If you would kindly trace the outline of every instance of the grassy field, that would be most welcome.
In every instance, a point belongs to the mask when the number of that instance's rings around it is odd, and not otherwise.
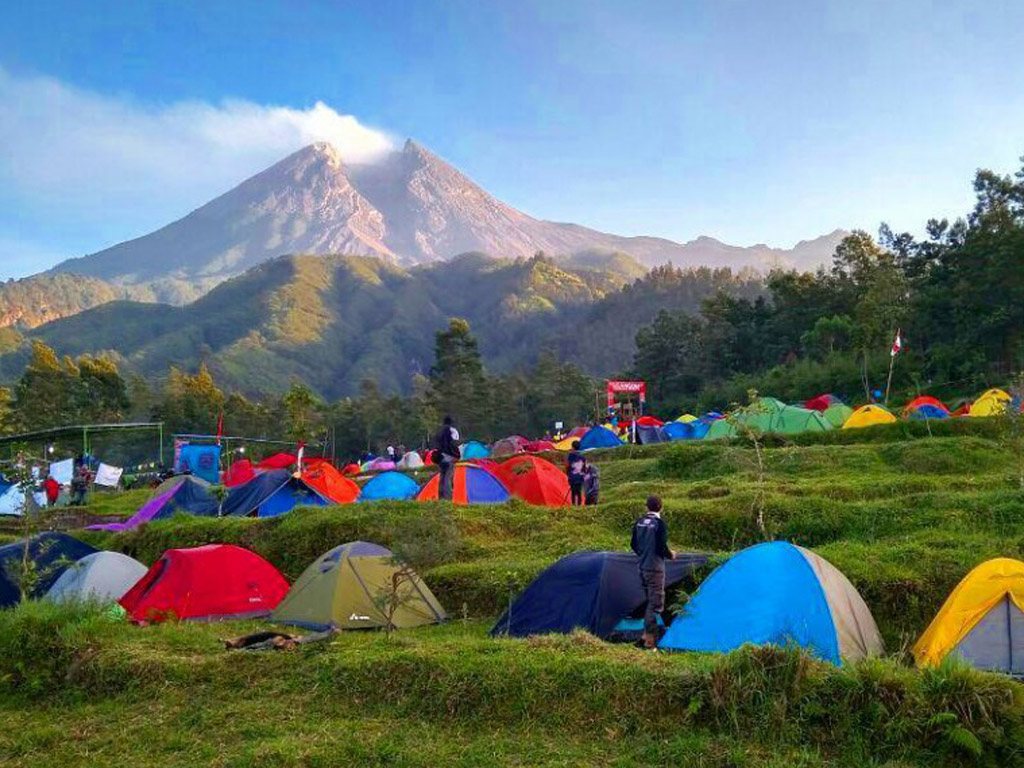
[[[126,551],[149,564],[166,548],[219,541],[240,543],[268,557],[292,580],[318,555],[341,542],[360,538],[390,545],[426,520],[453,517],[459,540],[447,561],[423,574],[455,621],[388,638],[352,632],[320,647],[278,654],[228,654],[217,641],[252,625],[184,625],[139,629],[92,614],[30,606],[0,615],[0,765],[196,765],[593,765],[805,766],[1024,765],[1024,688],[1003,678],[953,666],[925,673],[911,668],[906,651],[959,579],[984,558],[1023,555],[1024,497],[1019,453],[985,427],[968,434],[899,427],[767,447],[762,473],[749,446],[700,444],[621,449],[598,455],[605,491],[600,506],[580,509],[538,509],[519,504],[454,509],[411,503],[304,509],[274,520],[177,518],[128,533],[82,535],[96,545]],[[710,552],[717,558],[762,538],[755,519],[761,510],[770,536],[813,548],[848,575],[870,606],[886,641],[889,657],[836,670],[792,651],[748,649],[724,657],[652,653],[601,643],[586,635],[513,641],[489,639],[487,629],[515,591],[555,558],[578,549],[625,549],[632,521],[650,492],[663,495],[674,548]]]

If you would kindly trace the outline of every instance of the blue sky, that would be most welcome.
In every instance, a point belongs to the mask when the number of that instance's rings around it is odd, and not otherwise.
[[[338,134],[353,153],[372,152],[384,141],[415,137],[502,199],[534,215],[626,234],[656,234],[683,241],[705,234],[742,245],[760,242],[783,246],[841,227],[875,229],[883,219],[898,229],[920,230],[927,217],[963,214],[971,203],[971,176],[978,166],[1012,173],[1024,151],[1024,4],[1013,0],[738,2],[727,0],[646,2],[362,0],[344,2],[90,3],[36,1],[7,7],[0,30],[0,278],[28,274],[167,224],[327,129]]]

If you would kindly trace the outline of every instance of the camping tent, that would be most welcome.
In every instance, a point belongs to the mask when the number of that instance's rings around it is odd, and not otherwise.
[[[502,463],[496,472],[513,496],[533,505],[554,507],[559,506],[568,506],[570,502],[570,491],[566,474],[553,464],[539,457],[526,455],[520,455],[511,458]]]
[[[396,471],[390,471],[372,477],[363,487],[359,497],[359,501],[400,500],[409,500],[414,498],[419,491],[419,485],[409,476]]]
[[[300,479],[293,476],[286,470],[271,470],[259,474],[251,481],[230,491],[222,505],[222,515],[227,516],[243,516],[254,515],[258,517],[275,516],[289,511],[299,505],[325,506],[330,503],[327,499]]]
[[[582,438],[575,436],[569,436],[559,441],[554,444],[556,450],[566,452],[573,450],[573,444]]]
[[[212,484],[220,481],[220,464],[221,446],[212,444],[184,444],[179,447],[174,466],[174,471],[179,474],[189,473],[197,476]]]
[[[843,402],[833,394],[822,394],[808,400],[803,403],[804,408],[810,410],[815,410],[823,413],[833,406]]]
[[[31,593],[31,597],[40,597],[46,593],[64,571],[69,563],[74,563],[86,556],[95,553],[96,549],[66,534],[53,532],[45,532],[27,540],[28,555],[35,568],[38,580]],[[0,609],[20,602],[21,594],[16,575],[25,550],[26,539],[0,546]]]
[[[526,444],[531,442],[523,437],[517,435],[508,437],[498,441],[491,447],[490,456],[495,457],[510,456],[522,452]]]
[[[968,415],[972,417],[985,417],[999,415],[1005,412],[1007,405],[1012,402],[1011,396],[1003,390],[997,388],[988,390],[978,397],[970,407]]]
[[[950,417],[950,412],[946,405],[936,398],[929,396],[920,396],[907,403],[903,410],[902,415],[904,419],[914,419],[918,420],[933,419],[942,419]]]
[[[703,439],[707,434],[714,420],[705,420],[704,417],[687,422],[669,422],[662,429],[663,434],[669,441],[686,440],[694,440]]]
[[[471,463],[460,463],[455,466],[453,481],[453,503],[458,504],[499,503],[507,501],[510,493],[500,479],[488,469]],[[439,475],[435,474],[421,489],[416,498],[421,501],[438,500]]]
[[[7,516],[19,516],[23,514],[26,497],[24,490],[18,484],[5,484],[0,481],[0,515]]]
[[[115,603],[135,585],[147,572],[146,566],[133,558],[118,552],[100,551],[86,556],[67,568],[63,572],[46,594],[44,599],[56,602],[89,601],[103,603]]]
[[[409,451],[402,457],[398,463],[398,467],[401,469],[419,469],[425,466],[423,460],[416,451]]]
[[[871,613],[856,590],[841,572],[822,558],[807,550],[785,542],[770,542],[742,550],[713,572],[673,622],[659,644],[663,649],[728,652],[746,643],[786,645],[792,643],[807,649],[814,655],[838,665],[844,659],[853,661],[882,652],[882,641]]]
[[[490,454],[486,446],[478,441],[472,440],[465,443],[460,446],[461,458],[466,460],[473,459],[487,458]]]
[[[892,413],[882,406],[875,404],[868,404],[856,409],[843,425],[842,429],[850,429],[863,428],[881,424],[896,423],[897,419]]]
[[[637,427],[660,427],[664,426],[664,422],[652,416],[646,415],[645,416],[641,416],[635,419],[635,423]]]
[[[265,616],[276,607],[288,591],[288,583],[275,567],[255,553],[234,545],[213,544],[187,549],[169,549],[118,602],[134,621],[161,621],[169,618],[188,619],[241,618]]]
[[[393,580],[398,574],[397,608],[390,621],[395,628],[403,629],[444,621],[446,614],[430,590],[415,572],[404,570],[395,561],[391,551],[377,544],[355,541],[336,547],[319,558],[305,570],[272,615],[273,621],[309,628],[314,630],[379,628],[387,626],[387,616],[382,610],[382,600],[392,596]]]
[[[257,464],[257,468],[263,470],[289,469],[293,467],[297,464],[298,460],[296,455],[285,453],[277,453],[262,460]]]
[[[566,633],[581,628],[599,637],[607,637],[619,621],[642,608],[647,603],[639,574],[638,559],[633,553],[617,552],[581,551],[564,557],[543,571],[517,597],[510,607],[498,620],[491,631],[492,635],[526,636],[531,634]],[[678,583],[707,560],[706,555],[679,553],[676,560],[666,561],[666,586]]]
[[[338,471],[334,466],[327,462],[321,461],[304,468],[301,477],[302,481],[330,503],[341,505],[355,502],[361,492],[358,484]]]
[[[523,446],[523,451],[530,453],[542,453],[557,450],[554,443],[548,440],[536,440],[528,443]]]
[[[957,585],[912,650],[920,666],[936,666],[950,653],[980,668],[1024,675],[1024,563],[1009,558],[998,558],[983,563],[975,568]]]
[[[655,444],[665,442],[669,440],[663,433],[663,427],[651,426],[642,426],[638,423],[636,430],[637,441],[642,445]]]
[[[760,397],[746,410],[735,414],[728,419],[717,419],[712,422],[704,438],[710,440],[734,437],[738,435],[743,427],[762,433],[774,433],[790,435],[811,431],[827,431],[833,428],[820,412],[813,410],[787,405],[776,399],[768,397]]]
[[[854,412],[852,408],[843,403],[839,402],[828,407],[822,414],[825,419],[836,429],[840,429]]]
[[[207,490],[209,486],[203,481],[192,476],[176,476],[158,487],[151,499],[138,510],[134,515],[124,522],[103,524],[88,526],[88,530],[125,531],[154,520],[169,518],[179,513],[200,516],[218,516],[219,504],[215,497]]]
[[[678,417],[675,421],[679,423],[687,423],[692,422],[697,420],[697,417],[691,414],[687,413]]]
[[[235,487],[249,482],[255,476],[255,471],[251,462],[247,459],[239,459],[232,463],[228,470],[224,473],[223,484],[227,487]]]
[[[623,444],[616,434],[609,429],[603,426],[593,426],[580,440],[580,450],[586,450],[600,448],[615,447]]]

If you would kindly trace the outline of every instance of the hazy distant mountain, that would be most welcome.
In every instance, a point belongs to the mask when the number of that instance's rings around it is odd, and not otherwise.
[[[348,165],[332,146],[320,143],[304,148],[177,221],[157,231],[91,255],[63,262],[55,271],[92,276],[121,285],[147,284],[159,299],[180,303],[268,259],[290,253],[376,255],[401,266],[437,262],[470,251],[505,257],[528,257],[539,251],[564,257],[583,252],[621,252],[648,266],[671,262],[678,266],[793,267],[810,270],[829,259],[843,232],[838,231],[786,250],[757,246],[742,249],[705,237],[683,244],[656,237],[621,237],[570,224],[535,219],[499,201],[453,167],[411,140],[401,150],[372,165]]]

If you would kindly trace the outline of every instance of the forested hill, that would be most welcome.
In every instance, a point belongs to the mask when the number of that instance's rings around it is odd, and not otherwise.
[[[453,317],[466,317],[478,339],[487,369],[502,372],[525,369],[547,348],[593,375],[610,375],[632,364],[637,330],[652,321],[662,309],[697,312],[703,300],[722,291],[749,299],[762,292],[761,278],[754,273],[736,275],[729,270],[659,268],[649,273],[623,254],[592,252],[557,262],[545,257],[510,260],[469,253],[448,263],[404,269],[370,256],[289,256],[270,261],[220,285],[204,297],[184,307],[116,301],[27,332],[22,344],[7,342],[0,369],[8,381],[18,376],[28,358],[27,342],[38,337],[63,355],[110,353],[124,368],[150,378],[162,377],[172,365],[191,371],[204,361],[224,386],[253,394],[283,391],[297,377],[329,399],[355,393],[363,380],[373,379],[384,392],[410,392],[415,374],[428,374],[433,358],[435,335]]]

